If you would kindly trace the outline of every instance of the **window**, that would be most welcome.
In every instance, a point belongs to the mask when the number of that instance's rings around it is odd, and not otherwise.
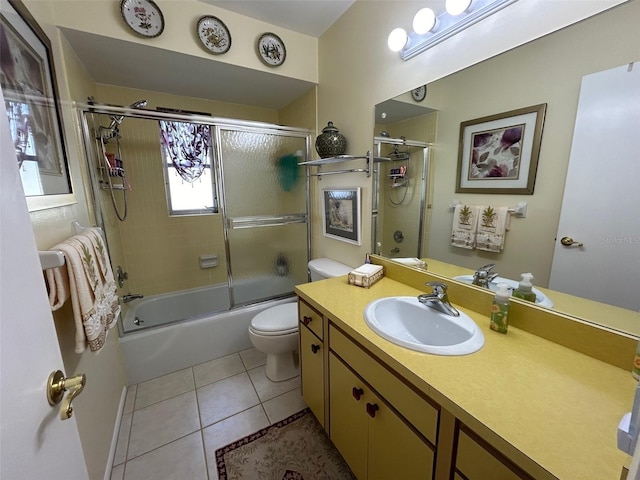
[[[194,123],[160,121],[160,131],[169,214],[176,215],[212,214],[218,212],[218,203],[212,165],[211,132],[211,126]]]

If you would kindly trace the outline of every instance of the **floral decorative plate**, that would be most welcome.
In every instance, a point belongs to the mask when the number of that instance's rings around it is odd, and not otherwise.
[[[229,31],[225,24],[218,17],[206,15],[201,17],[198,21],[197,26],[197,31],[198,37],[202,44],[213,54],[224,54],[231,48],[231,36]]]
[[[259,57],[267,66],[274,67],[283,64],[286,58],[286,49],[283,41],[274,33],[264,33],[258,38],[257,47]]]
[[[128,26],[137,33],[145,37],[150,38],[157,37],[163,32],[164,26],[164,18],[160,9],[153,0],[122,0],[120,6],[121,13]]]

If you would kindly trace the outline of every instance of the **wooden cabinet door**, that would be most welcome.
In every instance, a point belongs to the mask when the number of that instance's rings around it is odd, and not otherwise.
[[[434,450],[397,415],[391,409],[388,405],[371,395],[367,399],[366,409],[369,419],[368,480],[408,479],[423,480],[429,480],[433,479],[434,457]]]
[[[351,469],[358,479],[365,480],[367,476],[368,418],[365,408],[366,402],[366,396],[370,395],[365,384],[348,369],[334,354],[330,352],[329,359],[330,393],[330,438],[348,464]]]
[[[324,415],[324,380],[323,353],[324,345],[312,332],[301,324],[299,328],[300,334],[301,378],[302,397],[320,423],[324,427],[325,420]]]

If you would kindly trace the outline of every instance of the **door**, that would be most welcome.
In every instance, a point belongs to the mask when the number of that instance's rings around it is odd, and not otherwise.
[[[551,289],[636,311],[640,310],[640,298],[637,294],[640,277],[640,221],[637,216],[640,206],[640,123],[640,62],[585,76],[582,82],[571,154],[549,284]],[[560,241],[566,237],[578,243],[565,245]]]
[[[18,172],[17,161],[9,131],[3,96],[0,91],[0,259],[0,381],[2,385],[0,392],[0,441],[1,447],[0,478],[8,480],[21,479],[84,479],[88,477],[75,418],[63,421],[59,417],[59,406],[51,407],[47,400],[45,386],[49,375],[53,370],[64,369],[36,247],[25,198]]]

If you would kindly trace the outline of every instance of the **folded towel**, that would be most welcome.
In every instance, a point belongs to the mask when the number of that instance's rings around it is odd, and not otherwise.
[[[382,266],[371,264],[365,264],[348,273],[348,282],[349,284],[368,288],[381,278],[384,273]]]
[[[76,328],[75,344],[75,353],[82,353],[88,347],[93,352],[98,352],[105,343],[107,335],[109,329],[115,326],[120,310],[115,283],[104,243],[100,235],[96,229],[88,229],[82,233],[74,236],[57,245],[53,249],[62,251],[64,253]],[[63,275],[62,266],[58,275]]]
[[[417,258],[389,258],[395,262],[397,262],[407,266],[411,266],[426,269],[427,267],[427,263]]]
[[[510,215],[507,207],[502,207],[482,206],[478,224],[476,238],[476,248],[482,250],[500,253],[504,247],[505,233],[510,227]]]
[[[451,244],[456,247],[468,249],[472,249],[475,247],[476,235],[476,231],[480,207],[461,204],[457,204],[454,211],[452,231]]]
[[[66,264],[61,267],[52,268],[45,270],[45,274],[47,281],[49,292],[49,300],[52,312],[60,309],[69,298],[70,294],[69,277]]]

